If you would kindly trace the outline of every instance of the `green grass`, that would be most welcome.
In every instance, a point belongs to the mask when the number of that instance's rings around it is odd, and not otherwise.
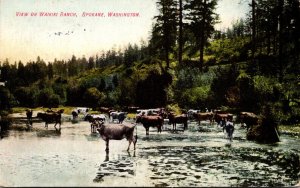
[[[12,108],[12,113],[22,113],[26,111],[28,109],[32,109],[34,111],[45,111],[49,109],[50,108],[39,107],[35,108],[21,107],[16,107]],[[65,106],[61,106],[57,108],[52,108],[52,110],[56,111],[62,109],[64,109],[64,113],[67,114],[71,114],[72,110],[76,107]]]
[[[280,132],[282,132],[294,134],[300,135],[300,124],[297,124],[293,125],[280,125],[279,128]]]
[[[136,114],[134,113],[128,113],[127,115],[127,119],[128,118],[132,119],[136,117]]]

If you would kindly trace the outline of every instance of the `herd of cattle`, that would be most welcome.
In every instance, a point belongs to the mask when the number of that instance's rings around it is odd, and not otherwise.
[[[108,109],[102,109],[100,114],[90,114],[88,108],[77,108],[72,111],[72,116],[73,120],[79,119],[79,114],[83,113],[83,120],[91,122],[91,132],[95,134],[96,130],[106,142],[106,151],[109,151],[109,140],[119,140],[126,138],[129,142],[128,151],[132,142],[134,145],[134,149],[137,139],[137,135],[134,135],[134,130],[137,124],[142,124],[146,131],[146,135],[149,135],[149,128],[152,127],[157,128],[157,132],[160,133],[166,122],[173,127],[173,130],[176,130],[176,125],[179,124],[183,125],[183,131],[188,128],[188,122],[194,120],[200,125],[201,121],[208,121],[212,125],[215,121],[218,125],[223,121],[233,121],[234,116],[230,113],[219,110],[201,112],[198,110],[189,110],[185,113],[177,115],[173,112],[167,112],[164,108],[152,109],[136,109],[135,124],[124,121],[127,117],[128,112],[121,112]],[[37,118],[38,118],[45,122],[45,127],[48,128],[48,123],[55,123],[54,128],[58,123],[61,128],[61,119],[63,110],[54,111],[50,109],[45,112],[41,112],[37,113]],[[258,116],[250,112],[242,112],[237,116],[237,120],[241,123],[242,126],[246,126],[248,130],[252,126],[258,124]],[[26,114],[30,125],[32,126],[32,110],[27,110]]]

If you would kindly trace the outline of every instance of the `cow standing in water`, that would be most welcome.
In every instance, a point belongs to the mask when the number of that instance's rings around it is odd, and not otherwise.
[[[61,128],[61,114],[65,111],[62,109],[56,112],[52,111],[54,112],[39,113],[37,114],[37,118],[39,118],[43,120],[44,122],[45,120],[45,127],[48,128],[48,124],[53,122],[55,123],[54,128],[56,128],[56,125],[59,124],[59,128]]]
[[[173,130],[176,130],[176,124],[179,123],[183,124],[184,126],[183,130],[186,130],[188,125],[187,123],[188,119],[187,115],[186,114],[176,115],[174,113],[170,113],[168,114],[169,120],[169,124],[172,124],[173,126]]]
[[[106,120],[106,118],[104,114],[98,114],[100,115],[92,114],[87,114],[84,119],[85,121],[89,121],[91,124],[91,131],[92,133],[96,132],[96,128],[98,128],[98,125],[105,122]]]
[[[193,117],[194,117],[197,122],[198,120],[198,125],[200,125],[201,121],[209,120],[211,126],[213,122],[213,113],[211,112],[204,112],[200,113],[202,112],[196,112],[198,113],[193,113]]]
[[[257,115],[251,112],[240,112],[239,117],[241,124],[241,125],[243,128],[245,123],[246,124],[247,132],[253,125],[257,125],[258,123],[259,118],[258,117]]]
[[[119,124],[122,124],[125,119],[126,119],[127,115],[127,113],[125,112],[117,112],[115,111],[110,113],[109,117],[111,117],[111,122],[115,122],[113,121],[117,120]]]
[[[76,120],[78,117],[79,112],[77,110],[73,110],[71,114],[72,114],[73,120]]]
[[[157,127],[159,133],[161,133],[162,128],[164,120],[161,116],[157,115],[148,115],[150,116],[142,115],[138,115],[136,119],[136,123],[142,123],[143,125],[146,130],[146,135],[149,135],[149,128],[152,127]]]
[[[31,109],[27,109],[26,111],[26,115],[28,122],[29,125],[32,126],[32,119],[33,111]]]
[[[134,151],[136,148],[137,136],[138,135],[134,136],[134,129],[136,125],[128,124],[106,124],[106,126],[103,122],[99,122],[95,121],[91,124],[97,124],[97,130],[101,137],[106,143],[106,152],[110,151],[109,150],[109,140],[121,140],[124,138],[125,138],[129,141],[129,145],[128,146],[127,151],[129,151],[131,143],[133,142],[134,146]]]

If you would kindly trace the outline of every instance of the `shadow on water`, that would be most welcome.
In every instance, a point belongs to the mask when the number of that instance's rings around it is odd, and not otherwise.
[[[99,137],[100,138],[98,133],[89,133],[91,134],[86,134],[84,135],[87,140],[90,141],[99,141]]]
[[[37,130],[36,134],[38,138],[39,137],[57,137],[61,136],[61,128],[56,129],[58,128],[54,129],[56,130]]]
[[[4,138],[9,136],[9,131],[5,130],[2,130],[0,133],[0,140],[2,140]]]
[[[101,165],[99,167],[98,172],[96,176],[93,181],[93,182],[98,183],[103,182],[105,177],[117,177],[122,178],[133,177],[135,174],[136,167],[135,160],[136,155],[134,150],[132,153],[128,151],[118,155],[117,157],[113,157],[113,159],[110,159],[110,155],[108,150],[106,153],[105,159]]]

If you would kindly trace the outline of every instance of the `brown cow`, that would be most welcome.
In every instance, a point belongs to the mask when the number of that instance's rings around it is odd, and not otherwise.
[[[146,135],[149,135],[149,128],[152,127],[157,127],[159,133],[161,133],[161,131],[163,124],[164,120],[161,116],[157,115],[145,116],[147,115],[138,115],[136,118],[136,123],[142,123],[144,127],[146,130]]]
[[[108,153],[109,149],[109,140],[121,140],[124,138],[126,138],[129,142],[129,144],[127,150],[127,152],[130,148],[131,143],[133,142],[134,146],[134,151],[136,148],[137,136],[138,135],[134,136],[134,129],[136,125],[126,124],[108,124],[106,125],[102,122],[95,121],[91,124],[99,124],[96,126],[100,128],[96,128],[99,133],[101,137],[106,143],[106,150]]]
[[[255,114],[251,112],[240,112],[239,117],[242,127],[243,125],[243,128],[245,123],[246,125],[247,131],[250,130],[248,129],[254,125],[257,125],[258,123],[259,117]]]
[[[224,119],[232,121],[233,119],[233,114],[226,112],[218,110],[216,110],[214,116],[215,123],[216,121],[218,125],[219,123],[220,125],[221,120]]]
[[[100,107],[99,111],[103,113],[105,113],[109,114],[112,109],[113,108],[104,107]]]
[[[174,113],[170,113],[168,114],[169,120],[169,124],[172,124],[173,126],[173,130],[176,130],[176,123],[180,123],[184,125],[184,129],[182,130],[186,130],[188,125],[187,123],[188,119],[187,115],[186,114],[176,115]]]
[[[55,122],[54,128],[55,127],[56,129],[56,125],[59,124],[59,128],[61,128],[61,114],[65,111],[62,109],[56,112],[52,112],[40,113],[37,114],[37,118],[39,118],[43,120],[44,122],[45,120],[45,127],[48,128],[48,123],[52,123]]]
[[[200,122],[204,120],[208,120],[210,121],[210,125],[212,125],[213,119],[213,113],[211,112],[207,112],[201,113],[202,112],[198,113],[194,113],[193,115],[196,121],[198,121],[198,125],[200,125]]]

